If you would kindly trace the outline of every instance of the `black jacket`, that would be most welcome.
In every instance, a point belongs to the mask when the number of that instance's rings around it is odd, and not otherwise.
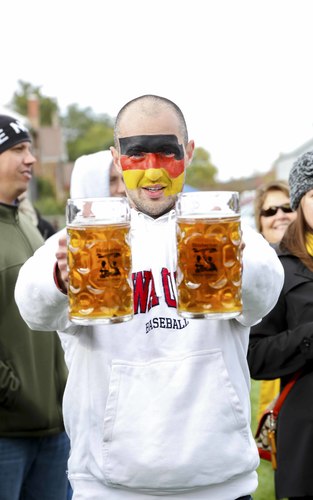
[[[294,372],[301,368],[302,372],[300,377],[288,395],[279,415],[277,437],[277,454],[278,466],[275,476],[276,494],[278,498],[296,496],[313,495],[313,476],[312,472],[313,454],[313,275],[298,258],[276,249],[285,271],[285,282],[277,304],[269,314],[258,324],[252,327],[251,331],[248,355],[248,360],[252,378],[257,379],[270,379],[281,378],[282,389]]]

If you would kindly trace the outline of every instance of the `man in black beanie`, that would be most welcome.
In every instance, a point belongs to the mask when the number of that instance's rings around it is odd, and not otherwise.
[[[7,115],[0,115],[0,154],[4,151],[25,142],[31,143],[31,137],[27,128],[19,121]],[[33,222],[37,227],[45,239],[55,233],[53,226],[45,219],[41,215],[38,210],[34,208],[27,196],[26,189],[19,195],[19,204],[20,210],[30,215]],[[29,181],[27,180],[26,188]]]
[[[18,196],[25,192],[32,177],[34,164],[36,160],[31,151],[31,137],[26,127],[15,118],[5,115],[0,115],[0,232],[1,236],[0,255],[0,500],[65,500],[67,496],[67,479],[66,472],[69,453],[69,440],[64,431],[62,412],[62,398],[67,375],[63,351],[56,332],[39,332],[31,330],[20,316],[14,297],[14,289],[20,266],[44,243],[40,233],[27,216],[20,212],[17,200]]]
[[[29,132],[25,126],[21,122],[16,119],[6,115],[0,115],[0,154],[4,151],[11,148],[15,145],[24,142],[31,142],[31,138]]]

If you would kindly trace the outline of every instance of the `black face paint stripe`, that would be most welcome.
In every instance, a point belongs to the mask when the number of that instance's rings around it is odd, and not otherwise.
[[[120,147],[122,155],[131,156],[141,153],[153,153],[174,154],[176,160],[180,160],[184,158],[184,152],[183,145],[178,143],[177,135],[138,135],[140,136],[135,136],[119,138]]]

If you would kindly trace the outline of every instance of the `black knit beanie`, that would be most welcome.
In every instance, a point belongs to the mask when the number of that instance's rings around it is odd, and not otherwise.
[[[15,118],[7,115],[0,115],[0,154],[5,151],[11,148],[15,145],[22,142],[31,142],[31,137],[29,132],[25,126],[19,121]]]
[[[309,190],[313,189],[313,151],[309,151],[300,156],[294,163],[290,171],[289,176],[290,198],[290,204],[292,209],[296,210],[300,203],[301,199]]]

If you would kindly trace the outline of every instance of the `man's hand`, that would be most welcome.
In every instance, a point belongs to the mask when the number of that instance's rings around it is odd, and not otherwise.
[[[56,253],[57,264],[56,271],[57,280],[60,287],[67,294],[68,284],[68,277],[67,254],[67,239],[66,234],[62,234],[62,235],[59,239],[59,245],[58,249]]]

